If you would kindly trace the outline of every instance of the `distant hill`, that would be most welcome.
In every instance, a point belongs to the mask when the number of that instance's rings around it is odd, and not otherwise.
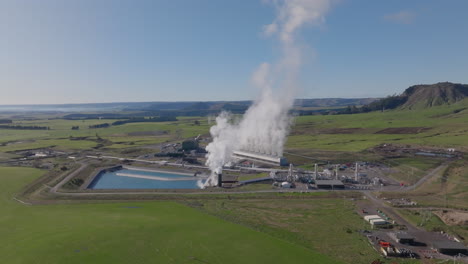
[[[297,107],[344,107],[352,105],[364,105],[369,104],[379,99],[377,98],[322,98],[318,99],[297,99],[295,102],[294,106]]]
[[[67,118],[79,119],[82,118],[125,118],[147,116],[203,116],[216,114],[223,110],[232,112],[238,114],[244,113],[252,103],[252,101],[199,101],[167,102],[127,102],[105,103],[79,104],[22,105],[0,105],[0,113],[18,113],[35,112],[68,113]],[[294,105],[293,111],[301,115],[313,114],[338,110],[350,105],[357,106],[365,105],[377,100],[377,98],[323,98],[319,99],[296,99]]]
[[[401,96],[406,97],[406,101],[399,108],[406,109],[419,109],[442,105],[448,105],[456,103],[468,97],[468,84],[458,84],[447,82],[443,82],[430,85],[415,85],[408,88]]]
[[[374,111],[379,111],[387,109],[408,109],[413,110],[420,109],[424,109],[437,106],[454,104],[468,98],[468,84],[458,84],[447,82],[441,82],[434,84],[427,85],[425,84],[415,85],[408,88],[400,95],[389,96],[365,105],[358,107],[351,106],[340,112],[344,114],[360,113]]]
[[[173,114],[186,116],[195,115],[202,116],[210,114],[216,114],[223,110],[241,114],[245,112],[252,103],[252,101],[207,101],[203,102],[180,102],[158,103],[153,104],[140,110],[149,111],[161,111],[167,114],[170,112]],[[377,98],[323,98],[319,99],[296,99],[294,103],[294,111],[300,114],[310,114],[333,110],[340,109],[349,105],[359,105],[357,106],[368,104],[377,100]]]

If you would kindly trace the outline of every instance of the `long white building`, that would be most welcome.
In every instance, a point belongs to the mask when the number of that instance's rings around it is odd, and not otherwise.
[[[234,151],[233,156],[234,157],[238,159],[245,159],[253,161],[256,161],[269,164],[283,166],[288,166],[289,164],[286,158],[282,157],[278,157],[264,154],[244,151]]]

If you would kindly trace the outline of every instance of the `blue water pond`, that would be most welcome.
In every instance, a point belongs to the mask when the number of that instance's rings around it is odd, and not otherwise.
[[[112,172],[103,172],[96,176],[92,183],[87,187],[90,189],[199,189],[197,182],[201,178],[192,176],[174,173],[147,171],[128,169],[123,169]]]

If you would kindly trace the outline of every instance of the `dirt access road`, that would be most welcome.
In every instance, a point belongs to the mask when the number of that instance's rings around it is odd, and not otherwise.
[[[89,165],[84,161],[80,161],[82,162],[79,162],[80,166],[79,168],[71,173],[60,181],[60,182],[50,189],[50,192],[53,193],[57,193],[57,190],[70,180],[84,169]],[[70,172],[66,172],[59,177],[62,177],[69,173]]]
[[[422,231],[418,228],[411,224],[402,217],[394,211],[393,207],[373,194],[372,191],[362,191],[363,194],[373,203],[374,207],[378,208],[384,211],[388,215],[394,219],[395,219],[398,224],[405,225],[408,229],[408,231]],[[445,162],[439,166],[429,172],[416,183],[413,185],[395,190],[391,191],[402,192],[407,192],[413,190],[417,188],[435,176],[440,172],[444,170],[448,167],[449,162]]]

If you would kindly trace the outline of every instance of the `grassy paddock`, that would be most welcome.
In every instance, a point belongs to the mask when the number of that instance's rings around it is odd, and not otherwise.
[[[321,253],[332,256],[336,259],[345,263],[369,263],[381,257],[371,247],[364,236],[357,232],[360,229],[369,228],[363,220],[355,212],[353,202],[349,200],[329,198],[314,195],[308,196],[298,194],[296,198],[292,197],[285,198],[279,197],[275,199],[243,199],[207,200],[191,201],[192,206],[226,220],[244,225],[256,230],[269,234],[273,236]],[[391,261],[383,263],[416,263],[406,260]]]
[[[210,128],[205,117],[196,117],[194,118],[179,118],[180,120],[175,122],[137,123],[129,123],[123,125],[92,129],[88,126],[105,123],[111,123],[118,120],[79,120],[45,119],[30,121],[15,121],[15,124],[22,125],[27,125],[48,126],[51,130],[16,130],[0,129],[0,152],[4,152],[28,149],[51,147],[63,150],[74,150],[89,149],[96,146],[98,137],[108,141],[107,148],[112,148],[116,149],[155,144],[173,140],[179,140],[207,133]],[[78,138],[80,137],[87,137],[83,140],[70,140],[70,138]],[[80,130],[70,130],[74,126],[79,126]],[[194,124],[195,119],[199,121],[199,125]]]
[[[423,145],[438,147],[453,147],[465,150],[467,145],[463,142],[468,142],[468,131],[465,126],[468,121],[468,110],[456,112],[456,110],[467,105],[466,101],[462,103],[416,111],[406,110],[398,110],[349,115],[331,115],[301,116],[297,117],[286,145],[286,150],[298,153],[312,149],[326,151],[352,152],[356,153],[382,143],[393,143]],[[60,140],[63,148],[74,149],[89,148],[97,135],[102,138],[108,140],[113,143],[106,147],[115,149],[146,145],[193,137],[199,134],[208,134],[210,125],[206,117],[179,117],[179,121],[175,122],[145,123],[130,123],[123,125],[106,128],[90,129],[90,125],[105,123],[111,123],[117,120],[79,120],[45,119],[30,121],[14,121],[20,125],[27,125],[48,126],[52,130],[0,130],[1,135],[0,144],[5,143],[32,139],[40,141],[34,145],[18,143],[17,146],[0,146],[0,152],[23,149],[30,147],[44,147],[54,145],[52,141],[47,142],[43,140]],[[401,128],[404,127],[423,127],[429,129],[420,133],[412,134],[382,134],[377,132],[387,128]],[[89,137],[91,141],[79,141],[75,143],[65,142],[70,137]],[[80,130],[71,130],[71,126],[79,126]],[[195,125],[195,121],[199,121],[199,125]],[[137,134],[143,132],[149,132],[145,134]]]
[[[0,254],[4,263],[218,263],[340,263],[335,258],[325,256],[316,251],[231,223],[173,202],[141,202],[69,204],[34,206],[27,206],[13,200],[14,195],[24,185],[40,176],[43,172],[36,169],[0,167],[0,209],[2,213],[0,217]]]
[[[468,111],[453,112],[461,107],[466,106],[467,102],[460,103],[448,106],[441,106],[418,111],[404,110],[398,110],[349,115],[305,116],[297,117],[292,133],[287,142],[287,149],[312,148],[331,151],[361,151],[367,148],[383,143],[391,143],[414,144],[441,147],[454,147],[466,150],[466,143],[468,139],[468,133],[466,126],[468,119]],[[430,129],[416,134],[380,134],[375,132],[388,128],[400,128],[403,127],[424,127]],[[351,131],[346,129],[356,129]]]

